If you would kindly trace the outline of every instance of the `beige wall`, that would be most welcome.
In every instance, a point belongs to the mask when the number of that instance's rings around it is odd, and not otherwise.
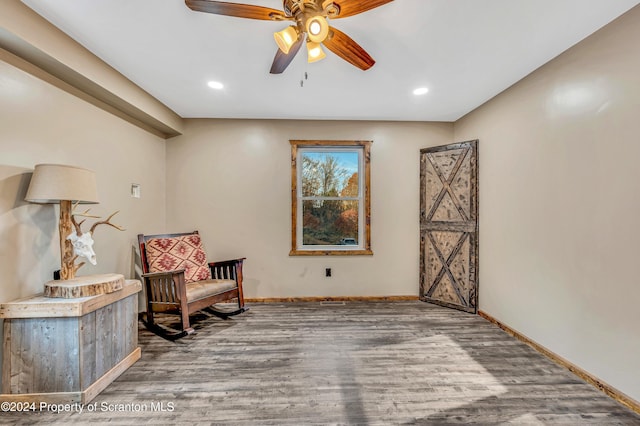
[[[181,130],[182,120],[179,116],[63,32],[59,30],[19,0],[1,0],[0,5],[0,47],[30,62],[83,92],[79,95],[93,104],[113,113],[123,119],[164,137],[179,134]]]
[[[640,401],[640,308],[640,285],[636,267],[640,250],[640,228],[634,224],[640,216],[639,167],[640,147],[640,6],[565,53],[483,106],[455,123],[455,140],[479,138],[480,180],[480,309],[590,372]]]
[[[59,268],[59,241],[57,233],[57,209],[50,205],[33,205],[23,201],[33,167],[38,163],[60,163],[77,165],[95,170],[101,204],[92,207],[92,214],[107,215],[119,208],[120,212],[114,219],[128,230],[121,232],[105,227],[97,228],[95,235],[98,266],[86,265],[79,271],[80,275],[108,272],[119,272],[129,276],[132,247],[137,232],[148,232],[165,226],[165,140],[152,134],[178,134],[182,124],[181,118],[17,0],[2,0],[0,4],[0,237],[0,303],[42,292],[44,282],[52,279],[52,271]],[[132,182],[142,184],[142,199],[131,199],[129,193]]]
[[[82,275],[97,273],[116,272],[130,275],[131,249],[137,232],[163,229],[165,222],[165,141],[25,72],[0,59],[0,269],[2,278],[0,282],[0,303],[42,292],[44,283],[52,278],[52,272],[60,267],[59,241],[57,231],[57,209],[52,205],[35,205],[23,201],[33,167],[38,163],[53,163],[70,164],[88,168],[96,172],[100,203],[91,207],[91,212],[100,215],[107,215],[116,210],[121,211],[113,220],[127,228],[123,233],[108,227],[97,228],[95,232],[95,248],[99,265],[86,265],[78,272]],[[132,199],[129,194],[131,182],[142,184],[142,199]],[[1,56],[6,60],[12,57],[5,52]]]
[[[419,148],[480,138],[480,305],[481,309],[640,401],[640,337],[639,290],[634,270],[640,231],[633,225],[640,212],[640,199],[637,191],[640,123],[640,50],[640,6],[455,124],[229,120],[187,120],[184,135],[165,141],[95,106],[100,104],[58,82],[50,76],[35,77],[22,70],[29,68],[0,50],[0,267],[0,302],[37,293],[59,263],[56,209],[22,202],[33,166],[41,162],[69,163],[96,170],[102,203],[92,209],[102,216],[120,208],[117,221],[128,229],[121,233],[107,228],[96,231],[98,267],[85,266],[80,273],[129,272],[130,248],[136,234],[199,229],[212,258],[246,257],[246,297],[417,295],[419,247],[418,222]],[[290,139],[324,139],[372,139],[372,257],[290,257]],[[56,59],[74,53],[65,41],[46,53]],[[0,35],[16,35],[29,26],[10,27],[14,19],[7,15]],[[13,0],[2,10],[28,17],[23,6]],[[163,109],[164,125],[182,129],[182,122]],[[130,183],[142,184],[142,200],[129,198]],[[124,97],[138,106],[139,91]],[[325,267],[333,267],[333,278],[323,277]],[[18,34],[20,41],[29,44],[29,34]],[[143,102],[151,116],[156,104]]]
[[[186,120],[184,134],[167,141],[167,228],[173,231],[200,230],[211,258],[221,259],[246,255],[245,296],[254,297],[351,296],[418,295],[419,227],[419,148],[449,143],[452,139],[452,123],[391,123],[367,122],[212,120]],[[372,207],[372,240],[373,256],[345,257],[288,257],[291,246],[290,139],[348,139],[373,140],[371,167]],[[323,277],[326,266],[334,269],[332,278]]]

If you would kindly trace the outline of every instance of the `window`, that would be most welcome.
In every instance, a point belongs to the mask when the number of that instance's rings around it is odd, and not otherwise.
[[[292,249],[289,255],[371,255],[370,232],[370,141],[309,141],[291,140],[292,177]]]

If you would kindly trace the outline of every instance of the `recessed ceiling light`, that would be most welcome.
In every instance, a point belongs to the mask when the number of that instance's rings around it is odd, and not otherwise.
[[[224,88],[224,86],[222,83],[215,81],[209,81],[207,84],[210,88],[219,90]]]
[[[421,87],[414,90],[413,93],[415,95],[423,95],[427,93],[428,93],[429,89],[425,87]]]

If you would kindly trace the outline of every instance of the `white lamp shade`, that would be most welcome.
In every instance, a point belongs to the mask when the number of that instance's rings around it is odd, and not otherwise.
[[[38,164],[35,167],[25,199],[27,201],[35,203],[57,203],[60,201],[71,201],[75,203],[88,204],[93,204],[98,203],[97,187],[95,174],[93,171],[73,166],[53,164]]]

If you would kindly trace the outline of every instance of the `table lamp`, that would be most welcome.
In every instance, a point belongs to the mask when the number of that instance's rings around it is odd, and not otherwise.
[[[67,165],[49,164],[39,164],[35,166],[25,200],[33,203],[50,204],[60,204],[59,237],[60,237],[61,267],[60,277],[63,281],[75,278],[75,261],[73,245],[66,237],[73,232],[71,217],[73,204],[77,203],[84,204],[94,204],[98,203],[96,180],[95,173],[90,170]]]

